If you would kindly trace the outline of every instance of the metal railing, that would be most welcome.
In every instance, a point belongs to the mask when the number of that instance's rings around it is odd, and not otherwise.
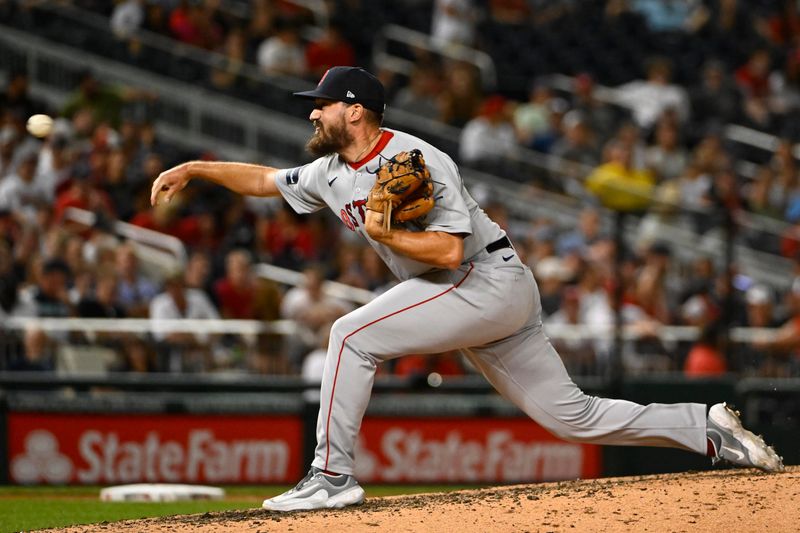
[[[398,25],[390,24],[384,26],[375,34],[372,48],[373,60],[376,65],[407,76],[413,72],[414,62],[408,59],[392,54],[389,50],[391,41],[401,43],[412,49],[420,49],[437,54],[447,59],[471,64],[475,66],[480,73],[484,88],[491,90],[497,86],[496,68],[492,59],[488,54],[482,51],[462,45],[446,44],[438,42],[429,35]]]
[[[107,220],[108,226],[103,228],[112,232],[117,236],[134,242],[139,249],[148,248],[143,253],[151,257],[152,261],[160,265],[165,272],[185,265],[187,258],[186,248],[181,240],[173,236],[138,226],[118,220]],[[98,222],[98,216],[94,212],[72,207],[65,209],[64,219],[75,222],[88,227],[94,227]]]
[[[49,364],[55,371],[67,374],[83,373],[106,374],[129,354],[132,338],[153,353],[160,353],[162,357],[154,370],[162,372],[199,372],[216,371],[253,372],[252,359],[267,350],[282,359],[287,356],[278,345],[264,346],[264,339],[294,339],[311,349],[317,345],[316,333],[295,321],[219,320],[175,319],[170,320],[75,318],[31,318],[9,317],[0,326],[0,370],[8,368],[13,360],[25,359],[27,346],[23,339],[30,331],[46,335]],[[660,326],[647,332],[634,325],[625,325],[620,338],[625,344],[622,351],[622,364],[627,374],[660,374],[681,370],[677,346],[688,347],[698,339],[700,331],[697,327],[679,326]],[[576,375],[605,378],[610,370],[609,354],[615,335],[614,324],[571,324],[565,325],[545,324],[544,331],[556,347],[570,372]],[[755,341],[773,339],[777,330],[770,328],[732,328],[729,339],[736,345],[745,346]],[[196,336],[199,342],[190,346],[169,339],[166,334],[183,333]],[[193,366],[180,360],[201,350],[206,360]],[[759,362],[745,361],[739,371],[748,374],[757,374]],[[222,339],[240,339],[236,342],[222,343]],[[218,359],[222,351],[225,359]],[[235,350],[234,355],[225,350]]]

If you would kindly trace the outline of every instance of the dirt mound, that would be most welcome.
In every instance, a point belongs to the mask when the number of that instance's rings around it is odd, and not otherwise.
[[[763,474],[753,470],[735,470],[565,482],[484,489],[479,490],[368,499],[362,506],[342,510],[279,514],[256,509],[123,522],[94,526],[81,526],[60,531],[88,533],[114,531],[133,532],[291,532],[360,531],[485,533],[490,532],[646,531],[651,532],[714,532],[725,531],[756,532],[797,532],[800,528],[800,467],[790,467],[786,473],[774,475]]]

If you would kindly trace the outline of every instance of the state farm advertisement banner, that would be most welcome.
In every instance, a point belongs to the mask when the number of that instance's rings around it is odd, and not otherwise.
[[[305,467],[303,462],[302,422],[298,416],[184,415],[99,415],[18,413],[12,412],[8,414],[9,444],[9,472],[12,482],[23,484],[63,483],[98,484],[149,482],[213,483],[295,483]]]
[[[595,445],[568,443],[555,437],[529,419],[464,418],[366,418],[363,422],[356,455],[356,476],[360,482],[490,483],[525,482],[599,477],[601,471],[601,448]]]

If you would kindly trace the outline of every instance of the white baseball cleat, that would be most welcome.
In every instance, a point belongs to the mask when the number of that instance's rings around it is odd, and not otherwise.
[[[332,475],[325,473],[313,466],[306,476],[292,489],[278,496],[263,501],[262,508],[273,511],[289,511],[339,508],[362,503],[365,497],[365,493],[353,476],[344,474],[338,475]]]
[[[778,456],[774,449],[766,444],[761,436],[757,436],[743,427],[739,418],[739,414],[724,403],[720,403],[712,406],[709,411],[707,421],[707,435],[714,447],[715,457],[711,460],[715,464],[722,459],[739,465],[758,468],[768,472],[783,472],[784,468],[782,457]]]

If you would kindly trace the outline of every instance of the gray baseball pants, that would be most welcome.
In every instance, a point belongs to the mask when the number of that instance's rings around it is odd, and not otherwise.
[[[694,403],[640,405],[629,401],[595,397],[584,394],[570,378],[560,358],[542,330],[540,297],[532,273],[516,256],[504,261],[514,250],[507,248],[493,253],[482,252],[457,270],[433,272],[401,283],[362,307],[337,320],[332,328],[322,384],[317,431],[318,442],[313,466],[338,473],[353,474],[355,443],[370,396],[377,364],[407,354],[428,354],[460,349],[499,392],[550,432],[568,441],[615,445],[642,445],[680,448],[706,454],[706,405]]]

